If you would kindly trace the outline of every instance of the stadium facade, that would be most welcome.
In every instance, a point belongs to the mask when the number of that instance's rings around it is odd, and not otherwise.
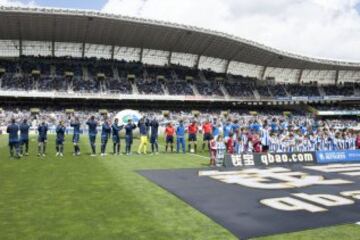
[[[0,90],[0,96],[5,102],[20,101],[40,102],[44,99],[62,99],[70,102],[95,100],[96,103],[109,100],[129,104],[148,104],[155,100],[165,106],[169,103],[178,102],[207,105],[212,104],[222,107],[236,105],[292,105],[308,103],[357,102],[360,98],[357,85],[360,81],[360,63],[310,58],[278,50],[227,34],[189,26],[158,21],[127,17],[97,12],[41,8],[0,7],[0,58],[17,62],[22,56],[39,56],[62,59],[70,57],[67,61],[74,59],[95,58],[110,61],[135,61],[143,64],[161,66],[178,65],[206,71],[210,69],[217,74],[211,81],[218,81],[220,85],[229,80],[236,80],[235,75],[253,79],[259,85],[282,85],[286,93],[278,95],[268,90],[263,94],[254,87],[250,95],[229,94],[224,87],[219,86],[223,94],[215,95],[203,95],[195,89],[194,94],[188,95],[184,94],[174,95],[165,90],[163,94],[142,94],[139,90],[120,94],[113,91],[103,92],[44,91],[8,88]],[[301,94],[291,94],[301,85],[319,88],[319,94],[307,94],[307,89]],[[320,86],[350,86],[352,92],[341,90],[329,93]],[[7,74],[7,69],[0,64],[0,72]],[[287,84],[293,86],[289,91],[283,86]],[[54,80],[56,70],[49,73]],[[81,76],[86,79],[86,73]]]

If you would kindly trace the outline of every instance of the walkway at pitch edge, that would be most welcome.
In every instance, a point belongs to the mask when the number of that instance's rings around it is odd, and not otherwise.
[[[345,205],[330,207],[326,207],[326,211],[319,213],[315,213],[307,211],[287,211],[271,207],[262,203],[265,200],[272,200],[280,198],[293,198],[299,196],[294,196],[305,187],[294,188],[288,188],[280,190],[272,190],[262,189],[260,190],[255,187],[244,186],[240,184],[228,184],[215,178],[207,177],[199,177],[198,173],[200,169],[195,167],[194,169],[177,169],[147,170],[137,171],[143,176],[165,189],[205,215],[231,232],[236,236],[243,239],[248,239],[256,237],[299,231],[348,223],[352,223],[360,225],[358,211],[360,202],[349,203]],[[318,175],[328,180],[340,178],[344,181],[351,181],[351,183],[343,184],[335,184],[307,186],[303,194],[310,195],[328,194],[336,196],[343,192],[359,191],[355,187],[359,186],[360,180],[358,177],[345,175],[338,173],[315,172],[305,166],[299,165],[287,166],[288,172],[298,172],[310,175]],[[196,154],[189,154],[198,157],[205,158],[207,157]]]

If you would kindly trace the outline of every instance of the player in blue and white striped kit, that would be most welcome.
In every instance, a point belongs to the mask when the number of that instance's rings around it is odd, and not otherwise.
[[[278,145],[278,141],[277,134],[274,132],[270,134],[270,140],[269,151],[273,153],[276,152],[278,152],[279,147]]]
[[[88,132],[91,148],[92,152],[91,156],[96,156],[96,143],[97,129],[98,123],[95,119],[95,116],[91,116],[89,120],[85,123],[88,125]]]
[[[325,135],[326,134],[323,134],[319,136],[317,140],[318,140],[317,143],[317,150],[323,151],[327,150],[326,145],[327,139]]]
[[[225,143],[228,139],[231,132],[232,134],[232,126],[231,119],[228,119],[226,123],[224,124],[223,128],[223,132]]]
[[[12,159],[15,155],[16,158],[19,158],[19,150],[18,146],[19,142],[19,137],[18,133],[19,131],[19,127],[16,123],[15,119],[12,119],[10,124],[9,124],[7,128],[7,132],[9,135],[9,144],[10,156]]]
[[[313,132],[310,136],[309,139],[310,143],[310,147],[309,151],[316,151],[317,149],[318,140],[318,136]]]
[[[218,124],[217,121],[214,120],[213,124],[211,125],[213,126],[212,133],[213,137],[215,140],[216,142],[218,135],[219,137],[220,131],[221,124]]]
[[[238,133],[238,138],[235,144],[235,151],[237,154],[241,154],[246,152],[248,148],[248,138],[246,130],[243,128],[241,128],[239,134]]]
[[[312,151],[313,147],[311,142],[308,136],[306,134],[303,139],[303,147],[304,151],[308,152]]]
[[[260,130],[261,143],[263,148],[262,147],[263,151],[264,152],[268,152],[270,147],[270,133],[271,129],[270,126],[264,125]]]
[[[80,149],[79,145],[80,137],[81,128],[80,130],[81,125],[80,121],[78,117],[76,117],[74,121],[71,121],[70,126],[73,127],[73,136],[72,140],[74,148],[74,152],[73,155],[75,156],[79,156],[80,154]]]

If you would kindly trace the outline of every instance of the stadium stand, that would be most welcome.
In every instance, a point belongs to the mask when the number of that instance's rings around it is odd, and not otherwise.
[[[319,209],[326,204],[300,197],[302,183],[308,195],[327,194],[340,194],[343,185],[311,189],[309,183],[330,182],[335,173],[313,176],[314,170],[300,172],[301,176],[287,174],[291,169],[298,172],[300,163],[318,159],[317,152],[322,151],[344,151],[360,149],[360,63],[311,58],[279,50],[223,33],[190,26],[90,11],[42,8],[0,7],[0,131],[1,139],[2,155],[10,153],[9,158],[29,159],[24,163],[8,161],[2,156],[4,197],[0,203],[7,206],[3,215],[5,240],[28,236],[39,239],[67,234],[65,239],[78,239],[96,236],[100,239],[158,239],[164,237],[186,239],[192,238],[192,233],[201,230],[195,237],[201,239],[253,238],[258,236],[337,224],[336,218],[352,214],[357,218],[345,222],[359,221],[354,210],[344,203],[345,212],[336,210],[339,206],[326,207],[320,215],[309,210]],[[201,174],[210,157],[210,166],[227,167],[222,160],[229,160],[238,167],[286,163],[286,169],[280,171],[277,179],[286,182],[273,184],[282,191],[264,189],[264,196],[258,189],[252,194],[251,187],[275,183],[265,179],[275,177],[267,173],[264,180],[257,178],[242,189],[249,195],[238,191],[239,187],[232,184],[224,188]],[[147,168],[150,175],[158,171],[173,178],[166,182],[179,190],[171,192],[191,205],[221,225],[215,230],[209,219],[191,214],[191,210],[177,199],[162,201],[150,200],[155,184],[141,184],[145,179],[136,177],[134,173],[143,175]],[[197,141],[203,142],[202,154],[168,155],[168,144],[181,143],[191,153],[198,153]],[[48,191],[50,198],[42,198],[38,205],[47,210],[40,214],[39,208],[27,211],[38,195]],[[264,202],[274,201],[286,209],[283,219],[276,216],[282,211],[264,208]],[[31,124],[29,138],[23,132],[17,140],[18,126],[25,119]],[[307,213],[290,202],[292,198],[299,203],[302,198],[306,201],[312,221],[306,221]],[[101,148],[101,157],[106,157],[111,161],[97,161],[96,148]],[[22,153],[22,147],[29,139],[31,152]],[[194,199],[188,202],[179,193],[194,194]],[[46,136],[47,127],[37,128],[44,121],[49,127],[49,133],[57,136]],[[164,219],[170,222],[153,232],[156,223],[161,224]],[[151,144],[153,157],[139,156],[146,153]],[[176,181],[184,182],[186,191],[180,191]],[[80,205],[88,199],[94,200],[90,207]],[[137,128],[130,123],[123,129],[129,118],[138,123]],[[120,154],[120,147],[131,160],[125,160]],[[136,156],[136,149],[130,149],[132,142],[140,147]],[[94,205],[102,207],[89,217]],[[224,156],[235,153],[243,154],[230,159]],[[165,133],[166,126],[172,124],[176,129],[169,128],[168,137]],[[39,158],[50,161],[39,161],[33,156],[37,149]],[[282,198],[290,199],[289,204],[281,204]],[[189,216],[174,220],[178,213]],[[162,198],[167,195],[164,191],[155,196]],[[195,121],[199,128],[188,128]],[[216,188],[206,188],[207,181]],[[207,214],[206,208],[212,209],[214,214]],[[286,191],[283,186],[298,188]],[[55,224],[42,224],[49,219]],[[49,155],[44,154],[47,142]],[[64,161],[55,160],[58,156],[64,157]],[[237,204],[238,195],[244,204]],[[329,154],[338,158],[344,154]],[[74,191],[87,186],[86,191]],[[274,196],[270,191],[285,195]],[[91,155],[96,161],[87,161]],[[211,174],[217,174],[215,169],[211,169]],[[219,230],[223,226],[230,231]],[[289,166],[296,162],[295,169]],[[96,133],[100,144],[96,144]],[[179,175],[180,171],[190,175]],[[70,150],[74,146],[73,157]],[[346,176],[346,180],[356,176]],[[104,221],[104,213],[109,221]],[[86,122],[93,117],[95,121]],[[194,226],[189,230],[186,225]],[[79,155],[79,161],[73,159]],[[198,139],[188,146],[199,135]]]
[[[221,90],[223,85],[229,97],[254,98],[254,91],[257,91],[260,96],[266,98],[272,97],[303,96],[319,97],[321,87],[326,96],[338,95],[343,96],[359,95],[359,85],[329,85],[319,86],[312,84],[269,84],[256,86],[259,79],[241,76],[242,75],[221,74],[206,70],[201,71],[191,68],[174,65],[162,67],[163,66],[145,65],[138,62],[112,61],[95,59],[59,58],[53,59],[40,57],[23,57],[18,61],[0,60],[0,67],[6,70],[0,75],[1,89],[6,90],[45,91],[75,92],[132,94],[131,76],[135,76],[133,80],[140,94],[151,95],[194,95],[194,88],[202,96],[209,97],[213,96],[220,97],[226,97],[226,93]]]

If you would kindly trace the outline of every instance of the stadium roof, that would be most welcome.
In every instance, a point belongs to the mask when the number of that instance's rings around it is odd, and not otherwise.
[[[160,50],[169,52],[170,57],[172,52],[186,53],[215,58],[223,59],[227,62],[234,61],[269,67],[301,69],[336,70],[360,70],[360,63],[310,58],[278,50],[247,40],[227,34],[189,26],[159,21],[135,18],[96,12],[59,9],[37,8],[0,7],[0,40],[8,40],[37,41],[99,44],[104,45]]]

